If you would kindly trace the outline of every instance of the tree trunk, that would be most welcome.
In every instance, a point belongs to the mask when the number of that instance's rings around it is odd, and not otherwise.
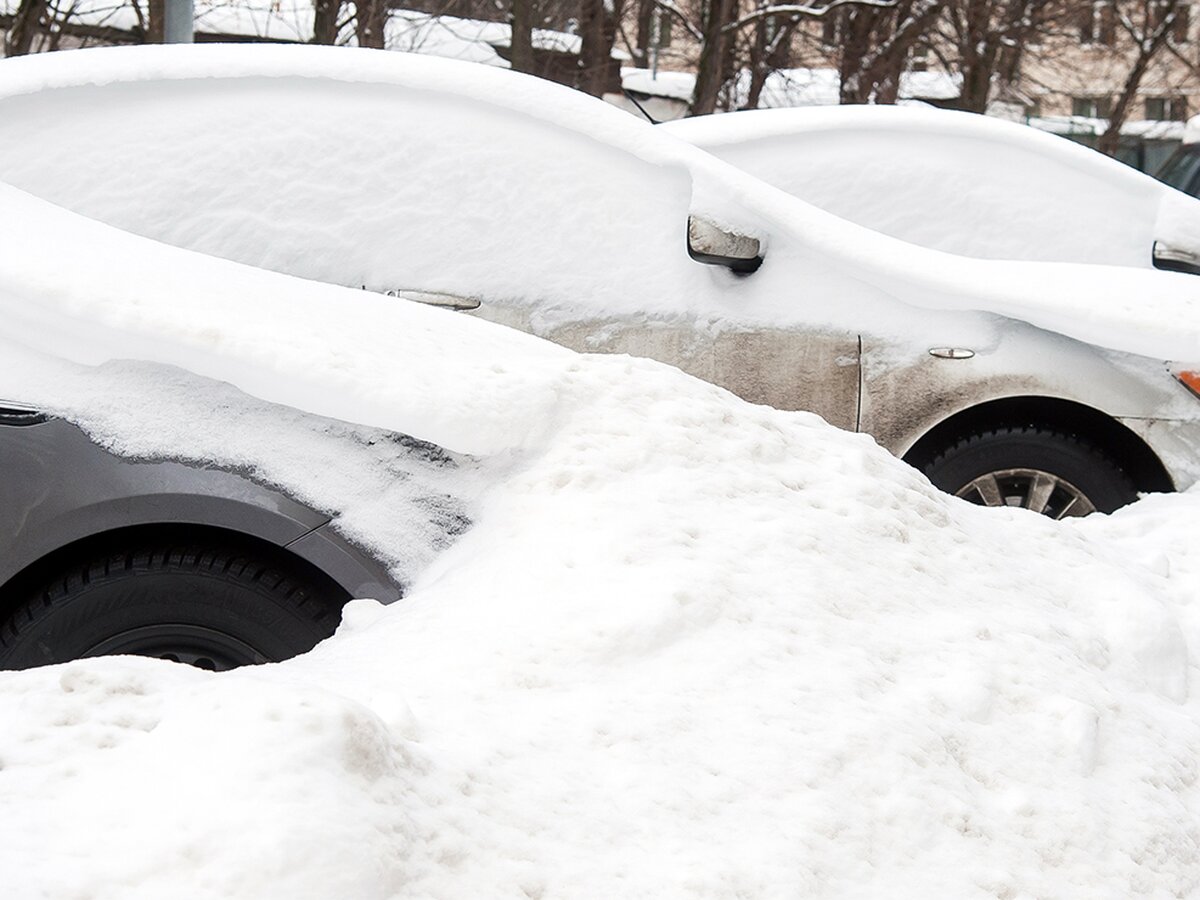
[[[42,24],[47,12],[48,0],[21,0],[5,42],[5,56],[15,56],[28,54],[32,50],[34,38],[42,31]]]
[[[1157,10],[1158,18],[1154,18],[1155,8],[1143,5],[1143,26],[1140,33],[1130,32],[1129,36],[1137,47],[1137,56],[1110,114],[1107,127],[1097,143],[1097,149],[1109,156],[1116,156],[1119,148],[1120,132],[1145,74],[1153,60],[1171,35],[1181,4],[1178,0],[1174,0],[1168,5]]]
[[[387,5],[386,0],[356,0],[356,14],[355,25],[357,42],[360,47],[383,49],[385,45],[385,27],[387,19]]]
[[[145,38],[148,43],[160,43],[164,42],[165,20],[165,0],[148,0],[147,4],[148,16],[148,24]]]
[[[933,23],[942,13],[945,0],[904,0],[890,10],[856,8],[845,11],[845,41],[839,61],[840,87],[840,103],[894,103],[898,97],[900,82],[910,50],[916,42],[928,34]]]
[[[871,51],[872,36],[880,14],[872,10],[853,10],[842,13],[842,43],[839,56],[839,104],[869,104],[874,88],[864,68]]]
[[[767,61],[768,43],[768,34],[770,27],[770,21],[767,17],[758,20],[755,24],[750,50],[749,66],[750,72],[750,80],[748,92],[742,108],[748,110],[757,109],[770,69]]]
[[[510,9],[509,20],[511,30],[510,49],[510,64],[513,71],[533,74],[534,68],[532,34],[533,24],[533,0],[512,0]]]
[[[335,45],[338,35],[338,22],[342,7],[342,0],[314,0],[314,30],[313,43],[324,45]]]
[[[656,7],[653,0],[637,0],[637,26],[636,49],[634,53],[634,63],[637,67],[646,68],[650,66],[650,52],[654,38],[655,18],[655,11]]]
[[[1115,157],[1118,153],[1121,129],[1128,114],[1128,110],[1149,64],[1150,54],[1141,51],[1126,80],[1121,93],[1111,111],[1106,129],[1097,142],[1097,149],[1109,156]]]
[[[724,26],[730,22],[736,13],[736,5],[733,0],[708,0],[705,4],[705,16],[703,22],[703,41],[698,65],[696,81],[689,115],[705,115],[715,111],[721,88],[725,81],[732,34],[724,30]]]
[[[621,14],[621,7],[615,3],[613,9],[609,9],[605,0],[583,0],[580,21],[580,32],[582,40],[577,87],[593,96],[602,97],[606,92],[619,86],[609,85],[612,63],[612,51],[616,38],[616,24]]]

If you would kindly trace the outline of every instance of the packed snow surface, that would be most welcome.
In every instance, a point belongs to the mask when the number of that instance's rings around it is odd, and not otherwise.
[[[1196,673],[1199,494],[1152,498],[1113,516],[1060,524],[1017,510],[982,510],[941,494],[866,437],[835,431],[813,415],[760,408],[654,362],[580,355],[451,312],[256,270],[123,235],[5,188],[2,221],[0,392],[53,409],[117,451],[237,465],[357,524],[355,538],[386,557],[404,537],[374,505],[396,468],[392,455],[362,452],[363,430],[392,429],[460,451],[456,475],[472,528],[430,563],[398,605],[353,601],[336,636],[303,658],[217,676],[150,659],[101,659],[0,676],[0,854],[6,900],[70,900],[471,897],[1183,897],[1200,888]]]
[[[905,243],[823,211],[617,109],[563,87],[498,69],[412,55],[319,46],[212,46],[120,48],[26,57],[0,62],[0,161],[7,183],[78,212],[159,241],[302,277],[379,291],[402,289],[443,291],[534,311],[534,324],[628,319],[689,320],[709,329],[772,327],[922,335],[967,311],[999,313],[1102,346],[1162,359],[1200,360],[1200,281],[1192,277],[1120,267],[970,259]],[[761,239],[767,259],[756,275],[741,279],[688,258],[684,238],[688,214],[700,215]],[[40,247],[15,214],[2,227],[37,261],[44,282],[58,257],[53,242]],[[21,208],[17,192],[5,192],[5,206]]]

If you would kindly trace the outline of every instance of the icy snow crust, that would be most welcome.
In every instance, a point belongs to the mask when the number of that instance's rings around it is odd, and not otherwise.
[[[839,107],[759,111],[693,118],[665,124],[663,128],[760,178],[840,217],[907,241],[951,253],[995,259],[1053,260],[1150,267],[1153,241],[1200,250],[1200,201],[1084,147],[1022,125],[967,113],[910,107],[845,106]]]
[[[1195,278],[1126,268],[975,260],[916,247],[854,225],[784,193],[649,125],[582,95],[543,81],[446,60],[338,48],[199,46],[107,49],[6,60],[0,68],[0,164],[9,183],[103,221],[173,244],[313,279],[369,288],[439,290],[535,308],[534,327],[600,319],[687,319],[704,328],[798,327],[921,336],[940,323],[984,322],[944,311],[980,310],[1018,318],[1092,343],[1158,358],[1200,359]],[[768,261],[754,277],[740,280],[687,259],[682,235],[689,210],[762,237]]]

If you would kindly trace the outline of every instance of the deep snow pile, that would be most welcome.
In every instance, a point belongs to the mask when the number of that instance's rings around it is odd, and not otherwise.
[[[1187,896],[1200,878],[1196,828],[1199,709],[1192,690],[1197,561],[1184,536],[1200,522],[1200,496],[1164,498],[1113,517],[1064,526],[1018,511],[985,511],[946,497],[865,438],[835,431],[814,417],[754,407],[662,366],[619,358],[580,357],[558,377],[555,426],[518,453],[479,462],[489,486],[474,503],[475,527],[433,565],[402,604],[352,603],[337,637],[291,663],[216,676],[150,660],[100,660],[0,677],[0,804],[9,811],[0,827],[6,897],[427,897],[776,896],[861,897]],[[125,371],[125,389],[168,417],[173,399],[139,368]],[[244,398],[273,430],[296,414]],[[221,458],[220,419],[212,421],[207,450]],[[102,391],[119,399],[121,378],[108,371]],[[107,414],[90,414],[90,427],[103,433]],[[217,388],[193,378],[198,396]]]

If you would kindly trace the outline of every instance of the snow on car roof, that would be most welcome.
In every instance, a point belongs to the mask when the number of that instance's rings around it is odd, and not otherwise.
[[[517,141],[524,122],[541,122],[593,148],[612,148],[650,168],[629,179],[631,192],[639,179],[687,178],[692,210],[765,237],[768,265],[737,287],[719,284],[697,266],[687,269],[687,285],[669,285],[674,270],[656,272],[656,258],[626,259],[621,266],[579,250],[561,258],[539,252],[568,236],[585,248],[590,235],[601,233],[623,197],[602,197],[603,207],[571,206],[573,228],[546,231],[536,246],[504,248],[526,254],[525,264],[555,276],[546,283],[548,305],[558,317],[609,315],[694,315],[717,325],[798,327],[820,309],[837,328],[863,327],[864,319],[901,329],[908,309],[985,311],[1013,317],[1102,346],[1161,358],[1200,359],[1200,285],[1188,276],[1114,268],[973,260],[913,247],[832,216],[747,175],[662,131],[582,94],[534,78],[451,61],[402,54],[301,46],[201,46],[121,48],[5,60],[0,67],[0,101],[76,86],[121,83],[218,82],[235,78],[262,77],[291,93],[302,107],[306,88],[318,79],[331,83],[392,85],[437,103],[466,100],[482,103],[492,116],[511,120],[505,139]],[[526,277],[498,247],[467,259],[481,274],[490,264],[501,280],[509,268],[514,291]],[[378,254],[406,241],[402,222],[392,222],[386,233],[368,238],[387,241]],[[511,144],[479,142],[471,151],[480,156],[513,152]],[[610,152],[602,158],[612,173],[634,171]],[[573,161],[540,157],[537,162],[549,174]],[[439,117],[432,115],[423,124],[423,136],[436,141]],[[413,218],[414,239],[427,233],[431,222]],[[811,301],[798,305],[794,293],[800,278]],[[841,297],[838,305],[814,303],[822,293]],[[537,156],[537,139],[531,132],[528,152]],[[563,167],[564,183],[576,174]]]

